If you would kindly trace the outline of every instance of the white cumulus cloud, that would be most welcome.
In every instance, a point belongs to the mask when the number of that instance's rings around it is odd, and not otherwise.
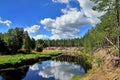
[[[38,64],[33,64],[35,65],[30,66],[30,69],[34,71],[37,70],[39,70]]]
[[[38,25],[34,25],[29,27],[28,27],[24,29],[24,31],[28,31],[28,33],[39,33],[40,26]]]
[[[82,10],[87,17],[88,19],[91,23],[91,25],[95,25],[101,22],[99,18],[100,17],[106,12],[101,12],[95,11],[91,8],[96,5],[91,1],[89,0],[78,0],[79,3],[81,8],[82,8]]]
[[[36,40],[40,39],[45,40],[50,39],[49,36],[43,35],[39,35],[32,37]]]
[[[60,16],[55,18],[56,19],[46,18],[40,21],[41,24],[44,25],[44,28],[51,31],[52,33],[51,39],[63,39],[74,38],[78,37],[78,36],[80,33],[80,27],[87,25],[94,26],[99,23],[100,23],[100,21],[99,17],[103,15],[104,13],[105,12],[100,12],[92,10],[92,8],[95,4],[89,0],[77,0],[77,1],[79,4],[80,10],[77,8],[67,7],[63,9],[61,9],[61,12],[64,14]],[[52,0],[53,2],[66,3],[67,6],[70,1],[71,0]]]
[[[0,24],[3,24],[9,27],[10,27],[10,26],[12,22],[9,20],[2,20],[0,17]]]
[[[70,0],[52,0],[52,2],[59,3],[63,3],[68,4]]]
[[[56,18],[57,19],[53,19],[47,18],[43,20],[41,20],[41,24],[45,25],[45,29],[47,29],[51,31],[53,35],[51,38],[52,39],[57,39],[55,38],[59,39],[72,38],[76,38],[79,33],[80,35],[80,31],[79,29],[80,27],[85,25],[89,25],[90,23],[87,18],[85,18],[83,13],[77,10],[79,9],[75,8],[70,8],[69,10],[67,9],[62,9],[64,13],[65,14],[61,16]]]
[[[54,77],[56,80],[69,80],[73,77],[71,76],[78,75],[82,75],[80,76],[84,75],[85,71],[84,73],[83,67],[82,69],[80,66],[68,63],[69,62],[62,62],[56,61],[52,61],[48,64],[50,65],[45,65],[43,66],[41,71],[39,71],[38,75],[43,77],[46,78]],[[81,68],[81,71],[80,69]]]

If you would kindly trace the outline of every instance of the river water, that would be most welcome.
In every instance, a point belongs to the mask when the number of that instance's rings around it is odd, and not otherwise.
[[[85,75],[85,72],[83,68],[79,65],[65,61],[47,60],[48,61],[43,61],[39,63],[36,63],[30,66],[24,67],[22,67],[18,69],[10,69],[3,71],[0,72],[0,80],[71,80],[71,79],[74,75],[78,75],[81,76]]]

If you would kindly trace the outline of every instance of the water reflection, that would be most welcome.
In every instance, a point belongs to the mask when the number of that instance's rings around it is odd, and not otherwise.
[[[2,76],[0,76],[0,80],[3,80]]]
[[[28,72],[29,67],[20,67],[22,68],[14,69],[4,70],[0,71],[0,76],[1,74],[0,79],[1,80],[20,80],[25,77],[27,70]]]
[[[80,65],[79,64],[84,68],[86,74],[88,70],[92,68],[92,65],[89,63],[87,63],[85,58],[81,56],[77,56],[69,55],[60,55],[60,56],[52,58],[54,60],[60,61],[63,62],[67,62],[76,64]]]
[[[80,60],[82,59],[81,58],[70,56],[61,56],[59,57],[52,59],[54,60],[44,61],[40,63],[37,63],[31,66],[27,67],[23,67],[11,70],[7,70],[1,71],[0,69],[0,80],[70,80],[72,76],[77,75],[81,75],[81,76],[85,74],[85,73],[87,69],[88,68],[83,66],[82,64],[83,67],[82,67],[78,64],[81,62],[83,63],[84,62]],[[86,70],[84,70],[85,68]],[[84,67],[84,69],[83,68]]]
[[[22,80],[70,80],[73,75],[84,75],[85,73],[84,69],[81,67],[81,66],[66,62],[54,61],[45,61],[40,64],[36,64],[32,66],[30,66],[29,70],[26,75],[26,77]]]

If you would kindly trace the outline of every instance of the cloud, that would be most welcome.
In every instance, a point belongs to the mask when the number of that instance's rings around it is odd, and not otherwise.
[[[63,3],[68,4],[70,0],[52,0],[52,2],[57,3]]]
[[[80,33],[80,27],[87,25],[94,26],[99,23],[101,22],[99,18],[101,16],[105,13],[103,12],[99,13],[99,12],[92,10],[92,8],[95,4],[89,0],[78,0],[78,2],[80,6],[81,9],[79,11],[78,8],[66,7],[65,9],[61,9],[61,12],[64,14],[58,17],[55,18],[57,19],[46,18],[40,21],[41,24],[44,25],[44,28],[51,31],[53,36],[51,36],[51,39],[63,39],[74,38],[78,37],[78,36]],[[68,5],[67,2],[68,4],[70,0],[52,0],[53,2],[66,3],[66,5]]]
[[[45,40],[50,39],[49,36],[43,35],[39,35],[32,37],[36,40],[41,39]]]
[[[28,31],[28,33],[39,33],[40,26],[38,25],[34,25],[29,27],[28,27],[24,29],[24,31]]]
[[[12,22],[9,20],[2,20],[0,17],[0,24],[3,24],[9,27],[10,27],[10,26]]]
[[[56,18],[57,19],[53,19],[47,18],[43,20],[41,20],[41,24],[45,25],[45,29],[47,29],[51,31],[53,35],[51,38],[52,39],[57,39],[55,38],[60,39],[65,39],[72,38],[76,38],[79,33],[80,35],[80,30],[79,30],[81,26],[87,25],[91,24],[90,23],[87,18],[85,18],[83,13],[77,10],[79,9],[76,8],[70,8],[69,10],[67,9],[62,9],[62,11],[64,15],[61,16]]]
[[[30,69],[34,71],[37,70],[39,70],[38,64],[34,64],[33,66],[30,66]]]
[[[77,65],[71,64],[67,62],[52,61],[50,61],[49,64],[46,65],[46,63],[43,67],[42,65],[42,70],[38,72],[38,75],[43,77],[46,78],[54,77],[56,80],[69,80],[73,77],[71,76],[78,75],[84,75],[85,73],[83,69],[82,67],[81,69],[81,67]]]
[[[93,24],[93,26],[101,22],[99,18],[100,17],[104,14],[105,14],[105,12],[101,12],[95,11],[91,8],[97,4],[93,4],[95,3],[89,0],[78,0],[79,3],[81,8],[82,8],[82,10],[88,19],[91,23],[92,26]]]

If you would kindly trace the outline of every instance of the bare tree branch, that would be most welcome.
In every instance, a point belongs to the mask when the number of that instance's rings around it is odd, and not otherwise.
[[[115,45],[114,44],[111,40],[110,42],[110,38],[109,40],[107,37],[104,38],[112,45],[119,51],[118,47]]]

